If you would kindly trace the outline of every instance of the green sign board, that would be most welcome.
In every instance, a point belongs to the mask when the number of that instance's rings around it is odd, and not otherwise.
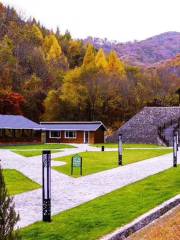
[[[82,176],[82,157],[77,154],[78,155],[76,155],[72,157],[71,168],[71,176],[73,173],[73,168],[80,168],[80,173]]]
[[[73,158],[73,167],[81,167],[81,157],[79,155],[75,155]]]

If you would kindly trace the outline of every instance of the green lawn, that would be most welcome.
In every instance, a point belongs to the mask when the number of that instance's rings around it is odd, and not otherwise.
[[[12,150],[13,152],[23,156],[26,157],[30,157],[37,156],[42,154],[42,150],[36,150],[30,149],[32,150]],[[61,152],[60,151],[59,149],[59,151],[57,150],[51,150],[51,153]],[[49,150],[51,149],[43,149],[45,150]]]
[[[153,144],[123,144],[123,148],[155,148],[164,147],[162,146],[161,146]],[[91,146],[98,147],[104,146],[106,148],[117,148],[118,146],[118,144],[114,143],[104,143],[100,144],[91,144]]]
[[[51,150],[52,153],[59,152],[63,149],[66,148],[74,148],[74,146],[65,144],[39,144],[35,145],[24,145],[8,146],[4,146],[0,147],[0,148],[4,149],[8,149],[16,153],[26,157],[30,157],[40,155],[42,154],[42,150]]]
[[[35,189],[37,189],[41,187],[40,185],[34,182],[30,179],[26,177],[21,173],[13,169],[7,169],[3,170],[4,179],[5,179],[6,186],[10,195],[14,195],[29,191],[31,191]]]
[[[82,205],[59,214],[54,217],[51,223],[47,223],[39,222],[23,229],[22,230],[22,234],[23,240],[76,240],[94,240],[98,239],[102,236],[109,233],[122,226],[130,222],[139,216],[167,200],[180,193],[180,167],[173,168],[140,181],[120,189]]]
[[[83,159],[83,175],[87,175],[98,172],[118,167],[118,153],[116,152],[84,152],[79,154]],[[125,149],[123,152],[123,165],[129,164],[132,163],[146,159],[158,156],[169,153],[173,150],[169,149],[155,149],[151,150],[147,149],[148,150],[131,150]],[[62,166],[53,167],[54,169],[59,171],[68,175],[70,175],[71,167],[71,161],[72,155],[55,159],[56,160],[63,161],[67,163],[66,165]],[[79,175],[79,170],[78,168],[74,168],[74,177],[78,177]]]

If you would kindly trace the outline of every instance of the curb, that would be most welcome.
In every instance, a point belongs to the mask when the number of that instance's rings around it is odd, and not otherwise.
[[[180,195],[178,195],[174,197],[155,208],[151,210],[143,215],[139,217],[132,222],[120,228],[114,232],[105,236],[99,239],[102,240],[123,240],[125,239],[132,234],[143,228],[147,225],[151,223],[166,213],[173,208],[179,205],[180,203]]]

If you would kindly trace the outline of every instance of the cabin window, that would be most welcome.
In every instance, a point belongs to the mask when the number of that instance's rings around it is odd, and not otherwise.
[[[59,131],[50,131],[49,134],[49,138],[61,138],[61,132]]]
[[[65,138],[74,138],[72,139],[76,138],[77,134],[76,131],[65,131]]]

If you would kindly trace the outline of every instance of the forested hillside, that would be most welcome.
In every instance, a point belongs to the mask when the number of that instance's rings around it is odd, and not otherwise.
[[[168,71],[168,78],[166,72],[166,68],[161,67],[161,72],[157,66],[149,68],[142,68],[125,64],[118,56],[115,51],[111,51],[106,55],[102,49],[96,49],[90,44],[85,45],[82,41],[72,39],[70,33],[61,34],[59,28],[55,33],[43,27],[33,19],[26,21],[21,20],[14,9],[0,5],[0,114],[22,114],[35,121],[44,120],[102,120],[107,126],[115,128],[128,119],[145,105],[178,105],[178,96],[174,93],[180,87],[180,80],[177,75]],[[173,63],[179,68],[180,64],[178,56]]]
[[[123,43],[116,42],[112,41],[108,41],[107,39],[102,39],[89,37],[83,41],[86,43],[90,43],[92,44],[97,48],[103,48],[107,53],[111,51],[111,50],[115,50],[120,58],[126,62],[133,65],[148,66],[174,57],[178,54],[180,54],[180,33],[178,32],[167,32],[147,39],[142,41],[138,41]]]

